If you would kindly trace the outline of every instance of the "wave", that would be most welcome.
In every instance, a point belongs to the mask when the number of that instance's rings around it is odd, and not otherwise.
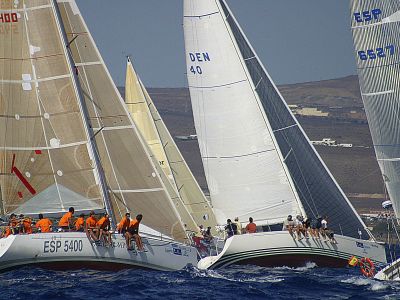
[[[385,290],[391,288],[391,286],[388,282],[378,281],[377,280],[363,277],[358,277],[354,276],[346,279],[341,280],[342,283],[350,284],[358,286],[369,286],[368,289],[372,291],[378,291]]]

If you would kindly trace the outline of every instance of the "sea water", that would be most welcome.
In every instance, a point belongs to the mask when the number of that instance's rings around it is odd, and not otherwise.
[[[0,274],[0,299],[39,299],[43,300],[56,299],[191,299],[308,299],[400,299],[400,282],[389,282],[379,281],[363,277],[358,269],[347,268],[341,269],[316,268],[313,263],[301,268],[264,268],[252,266],[233,266],[218,270],[205,271],[190,267],[180,271],[170,272],[139,270],[127,270],[116,272],[109,272],[88,270],[66,271],[52,271],[28,267]]]

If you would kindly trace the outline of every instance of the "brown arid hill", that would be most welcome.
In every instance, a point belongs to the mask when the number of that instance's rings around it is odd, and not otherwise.
[[[354,144],[352,148],[316,146],[317,150],[337,181],[359,212],[370,212],[379,210],[384,199],[384,187],[381,175],[376,160],[359,90],[357,76],[349,76],[344,78],[322,81],[279,86],[279,89],[289,105],[295,105],[302,108],[315,108],[328,114],[327,116],[296,115],[300,123],[311,140],[321,140],[325,138],[330,138],[340,143],[349,143]],[[195,134],[189,91],[185,88],[148,88],[149,92],[168,128],[173,136]],[[207,185],[196,140],[188,141],[175,140],[203,190],[207,190]]]

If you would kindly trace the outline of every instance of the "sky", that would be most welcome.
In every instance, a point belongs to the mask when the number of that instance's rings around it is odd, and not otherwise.
[[[351,39],[349,0],[226,0],[229,6],[267,70],[277,84],[296,83],[336,78],[356,74],[354,52]],[[146,86],[151,87],[187,87],[183,32],[183,0],[77,0],[78,5],[116,84],[122,86],[125,80],[126,55],[131,55],[136,69]]]

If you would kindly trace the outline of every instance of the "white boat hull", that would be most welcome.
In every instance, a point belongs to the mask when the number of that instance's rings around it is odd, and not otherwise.
[[[328,241],[322,239],[311,238],[298,241],[285,231],[270,232],[238,235],[227,240],[221,253],[217,256],[205,257],[199,261],[198,266],[201,269],[213,269],[228,266],[234,264],[251,264],[266,267],[274,267],[283,266],[296,267],[303,266],[308,262],[313,262],[320,267],[345,267],[352,256],[363,257],[368,257],[373,261],[375,265],[382,266],[386,263],[386,259],[385,248],[381,245],[373,242],[337,235],[334,236],[338,243],[334,244]]]
[[[159,238],[143,237],[143,242],[145,246],[146,252],[128,251],[126,245],[125,239],[122,235],[118,234],[113,235],[113,243],[110,247],[102,246],[96,246],[89,241],[85,233],[77,232],[67,232],[63,233],[44,233],[25,235],[12,235],[6,238],[0,239],[0,270],[5,270],[27,265],[35,264],[41,266],[53,269],[65,269],[88,268],[93,269],[116,270],[127,268],[142,268],[160,270],[178,270],[184,268],[187,264],[197,265],[197,253],[195,248],[168,240],[163,240]]]
[[[374,277],[375,279],[382,280],[394,280],[399,281],[400,279],[400,259],[397,259],[397,260],[393,262],[378,272]]]

